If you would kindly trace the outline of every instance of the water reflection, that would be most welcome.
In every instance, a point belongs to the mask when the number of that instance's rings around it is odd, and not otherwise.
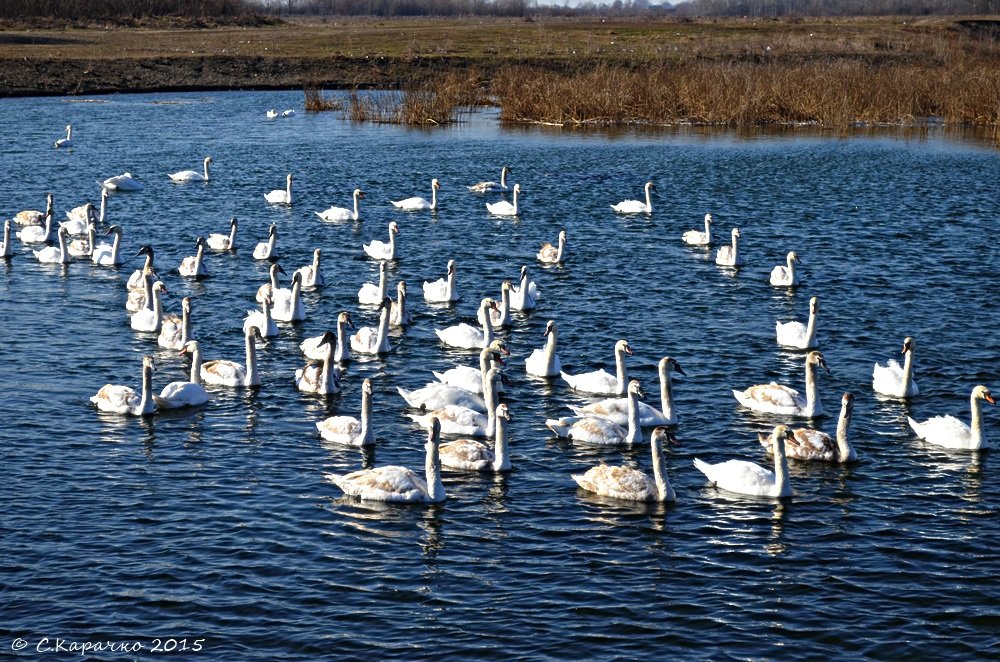
[[[779,556],[785,553],[788,549],[786,544],[783,539],[784,535],[785,521],[788,515],[790,508],[790,502],[785,504],[785,500],[780,500],[776,502],[770,518],[770,534],[764,548],[767,553],[772,556]]]

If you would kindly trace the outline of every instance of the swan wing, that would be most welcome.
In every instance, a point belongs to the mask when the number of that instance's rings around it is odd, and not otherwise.
[[[972,449],[978,447],[973,440],[972,430],[969,425],[950,415],[937,416],[922,422],[918,422],[908,416],[908,423],[918,437],[930,443],[947,448],[958,449]]]
[[[230,386],[242,385],[246,378],[246,371],[243,366],[234,362],[227,360],[214,360],[203,363],[201,367],[201,380],[207,384]]]
[[[398,201],[393,201],[392,204],[397,208],[403,210],[410,211],[430,209],[432,204],[422,197],[415,196]]]
[[[408,468],[390,465],[371,469],[361,470],[344,475],[326,474],[326,478],[339,487],[345,494],[358,497],[364,500],[396,502],[412,502],[428,500],[428,491],[425,481]]]
[[[695,467],[720,488],[731,492],[754,496],[776,496],[776,482],[774,472],[747,461],[737,460],[730,460],[716,464],[709,464],[695,457],[694,463]]]
[[[805,408],[805,400],[796,390],[786,386],[772,382],[768,384],[752,386],[742,391],[733,390],[733,394],[742,405],[748,408],[763,412],[783,414],[793,414]]]
[[[606,395],[615,395],[624,392],[625,384],[619,384],[616,376],[609,373],[603,369],[595,371],[573,375],[564,372],[560,372],[562,379],[569,384],[571,388],[577,391]]]
[[[321,220],[328,221],[334,221],[353,220],[354,216],[353,211],[342,207],[331,206],[331,207],[321,212],[314,212]]]
[[[626,500],[642,501],[655,499],[657,494],[655,482],[644,473],[632,468],[620,466],[611,466],[602,464],[591,468],[585,474],[576,474],[570,475],[581,488],[599,495]]]
[[[331,416],[315,424],[318,430],[323,439],[335,443],[347,445],[360,445],[361,435],[361,424],[359,420],[350,416]]]
[[[647,211],[646,203],[638,200],[625,200],[610,206],[613,210],[619,213],[641,213]]]
[[[159,396],[153,397],[158,407],[165,408],[176,408],[201,405],[207,402],[209,398],[206,390],[199,384],[178,381],[169,383],[163,388]]]
[[[807,329],[806,325],[798,321],[791,321],[786,323],[776,322],[776,338],[779,345],[803,349],[807,349]]]
[[[90,399],[101,411],[124,414],[132,412],[140,405],[141,397],[135,390],[129,387],[120,385],[106,384]]]
[[[482,330],[465,323],[461,323],[444,329],[435,329],[435,333],[440,340],[445,344],[454,347],[469,349],[481,349],[484,345],[484,334]]]
[[[481,442],[468,439],[459,439],[441,445],[439,449],[441,464],[450,468],[474,471],[482,471],[491,469],[495,458],[493,451]]]

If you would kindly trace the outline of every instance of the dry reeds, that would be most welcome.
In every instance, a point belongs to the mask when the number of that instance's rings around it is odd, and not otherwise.
[[[341,101],[334,99],[326,98],[322,93],[317,84],[311,83],[303,85],[304,97],[305,95],[304,109],[309,112],[317,112],[341,110],[344,107]]]
[[[362,93],[356,89],[351,92],[346,115],[353,121],[415,125],[436,125],[454,122],[463,108],[484,103],[485,95],[477,73],[451,71],[433,80],[399,92],[388,92]]]

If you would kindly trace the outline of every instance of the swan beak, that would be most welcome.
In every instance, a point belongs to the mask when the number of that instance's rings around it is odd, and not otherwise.
[[[625,353],[626,353],[631,356],[635,355],[634,354],[634,353],[630,346],[626,345],[624,348]]]
[[[676,437],[673,432],[667,431],[666,435],[665,435],[668,442],[671,446],[677,447],[681,447],[681,442]]]
[[[499,345],[499,350],[503,355],[510,356],[511,354],[510,350],[505,346],[507,345]]]
[[[680,375],[687,376],[686,372],[684,370],[681,366],[677,361],[673,361],[672,366],[675,372],[679,373]]]
[[[986,392],[983,399],[987,402],[991,404],[996,404],[996,400],[995,399],[991,394],[987,393]]]

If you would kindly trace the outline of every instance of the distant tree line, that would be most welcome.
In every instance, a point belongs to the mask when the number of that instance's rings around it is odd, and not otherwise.
[[[423,16],[526,16],[534,13],[535,3],[531,0],[257,0],[263,10],[272,13],[291,15],[321,15],[402,17]]]
[[[257,12],[258,8],[254,3],[243,0],[1,0],[0,5],[0,19],[52,18],[68,20],[107,19],[119,20],[169,16],[196,19],[234,17]]]
[[[1000,14],[1000,0],[838,0],[834,3],[827,0],[690,0],[674,6],[675,14],[683,16],[723,16],[774,17],[813,16],[934,15]]]

